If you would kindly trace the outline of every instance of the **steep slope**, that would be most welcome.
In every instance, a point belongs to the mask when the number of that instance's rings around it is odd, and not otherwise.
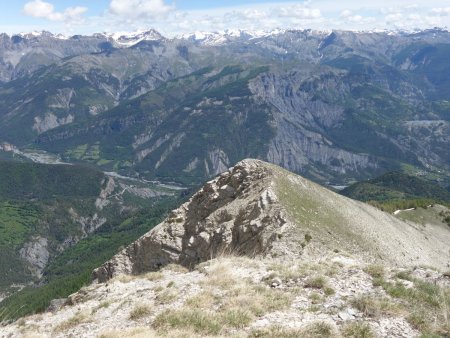
[[[49,269],[57,258],[66,264],[76,265],[77,255],[73,255],[65,261],[61,259],[61,255],[81,241],[99,232],[112,237],[120,231],[120,225],[126,218],[130,218],[144,208],[150,208],[159,201],[175,199],[179,192],[153,184],[112,177],[92,168],[69,165],[48,165],[33,163],[23,163],[1,160],[0,168],[0,301],[8,295],[34,283],[41,284],[46,282],[49,276]],[[142,231],[132,236],[134,229],[130,228],[129,233],[121,236],[129,240],[121,243],[116,248],[130,242],[140,235]],[[59,277],[67,277],[69,271],[59,272]],[[103,250],[98,246],[98,255]]]
[[[165,221],[94,272],[93,278],[103,281],[123,273],[136,274],[155,270],[172,262],[189,267],[225,252],[249,255],[300,257],[319,257],[334,250],[345,252],[365,261],[383,262],[399,266],[427,265],[445,269],[449,263],[448,244],[450,240],[450,229],[405,223],[392,216],[360,202],[350,200],[280,168],[257,160],[245,160],[207,184],[185,204],[173,212]]]

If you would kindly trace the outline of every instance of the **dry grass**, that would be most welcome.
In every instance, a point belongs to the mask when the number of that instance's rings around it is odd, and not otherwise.
[[[285,328],[278,326],[273,326],[264,328],[258,329],[256,329],[250,332],[249,336],[252,338],[297,338],[302,337],[303,332],[299,329],[295,329]]]
[[[149,272],[144,275],[143,274],[143,279],[144,278],[150,281],[155,281],[163,279],[164,277],[163,273],[159,272]]]
[[[178,290],[174,288],[169,288],[171,289],[166,289],[162,291],[156,295],[156,302],[159,304],[166,304],[170,303],[176,299],[177,299],[179,295],[179,291]]]
[[[92,314],[93,314],[100,310],[100,309],[107,308],[111,305],[111,301],[104,301],[102,302],[92,309]]]
[[[209,287],[214,287],[222,289],[228,289],[232,287],[232,286],[236,284],[236,278],[231,271],[230,267],[226,264],[220,265],[222,264],[216,264],[209,267],[205,272],[207,274],[208,278],[200,284]]]
[[[410,313],[407,317],[408,322],[414,327],[419,330],[425,335],[437,335],[450,336],[450,288],[445,286],[438,285],[406,275],[401,275],[402,279],[407,279],[413,282],[414,287],[410,288],[405,287],[402,282],[383,282],[382,285],[386,292],[392,297],[401,299],[405,309]]]
[[[318,275],[317,275],[307,278],[307,279],[304,283],[304,287],[307,288],[323,289],[328,286],[328,284],[327,280],[324,276]]]
[[[169,271],[177,273],[188,273],[189,271],[190,270],[181,265],[177,264],[170,264],[166,266],[161,270],[165,271]]]
[[[398,304],[388,298],[384,297],[368,296],[360,296],[351,300],[351,305],[363,313],[364,316],[374,318],[379,318],[385,316],[391,316],[400,314],[402,311]]]
[[[369,324],[361,321],[351,321],[353,322],[348,322],[343,325],[340,331],[341,331],[342,336],[348,338],[376,338],[376,335]]]
[[[138,327],[127,330],[110,330],[101,332],[98,338],[121,338],[125,337],[132,338],[156,338],[157,336],[155,331],[148,328],[142,327]]]
[[[113,281],[118,281],[122,283],[128,283],[132,281],[137,280],[135,279],[140,277],[139,276],[129,275],[122,274],[113,278]]]
[[[56,326],[54,330],[56,332],[61,332],[66,331],[83,323],[89,322],[90,321],[90,317],[89,313],[85,312],[79,311],[72,317]]]
[[[138,304],[140,305],[136,305],[130,313],[128,318],[135,321],[148,316],[151,314],[152,310],[151,310],[150,306],[149,306],[145,304]]]
[[[293,264],[272,264],[269,266],[269,270],[273,271],[266,279],[268,281],[276,277],[280,278],[284,282],[291,280],[296,280],[301,279],[306,277],[313,272],[315,267],[308,264],[302,263],[304,264],[296,264],[294,261]]]
[[[204,290],[198,294],[186,300],[183,307],[174,311],[165,311],[157,316],[153,325],[160,332],[167,330],[188,330],[203,335],[215,335],[228,332],[232,329],[241,329],[247,326],[258,317],[267,313],[287,308],[292,303],[292,296],[285,292],[270,288],[264,285],[256,285],[245,279],[234,276],[228,260],[218,261],[209,266],[204,265],[202,268],[208,276],[201,284]]]
[[[179,310],[167,310],[159,314],[155,319],[152,326],[159,331],[165,332],[168,330],[178,329],[185,330],[191,330],[196,333],[218,335],[223,327],[214,314],[208,311],[194,309],[184,308]]]
[[[327,338],[335,336],[337,336],[336,329],[330,324],[326,322],[315,322],[308,325],[304,328],[302,329],[301,334],[299,337],[320,338]]]
[[[375,279],[380,278],[384,278],[385,274],[385,270],[383,266],[381,265],[376,265],[372,264],[374,265],[369,265],[364,268],[364,271],[368,274],[373,278]]]

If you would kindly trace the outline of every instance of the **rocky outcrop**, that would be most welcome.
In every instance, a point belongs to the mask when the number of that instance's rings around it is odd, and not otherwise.
[[[233,253],[238,255],[300,258],[305,259],[318,259],[328,252],[344,252],[367,262],[381,262],[399,266],[416,266],[425,265],[443,269],[450,266],[448,247],[450,236],[449,229],[431,226],[423,227],[402,221],[369,205],[346,198],[279,167],[257,160],[243,160],[235,166],[208,183],[186,203],[172,212],[167,219],[93,272],[93,278],[101,282],[121,274],[137,274],[158,269],[171,263],[180,264],[188,268],[225,253]]]
[[[30,271],[38,278],[42,278],[42,273],[48,262],[50,255],[48,249],[48,239],[38,236],[26,243],[20,250],[20,255],[24,260],[28,262],[30,267]]]
[[[269,252],[272,248],[273,244],[283,232],[288,223],[270,185],[272,175],[269,167],[256,160],[245,160],[207,184],[186,203],[172,212],[168,218],[154,229],[118,254],[113,259],[94,271],[93,278],[103,281],[121,273],[134,274],[155,270],[170,263],[177,263],[189,267],[223,253],[231,252],[250,256]]]
[[[339,99],[349,95],[350,86],[341,80],[342,72],[315,69],[313,74],[310,70],[296,71],[284,75],[272,73],[264,74],[250,82],[250,89],[258,100],[266,101],[278,110],[274,117],[277,131],[275,137],[270,141],[267,157],[268,161],[294,172],[303,173],[305,167],[318,165],[322,167],[320,171],[336,172],[342,174],[369,169],[377,169],[377,164],[370,156],[347,151],[336,145],[328,138],[326,130],[330,128],[335,128],[345,119],[343,106],[339,103]],[[318,93],[327,93],[322,98]]]
[[[71,124],[74,120],[74,116],[70,114],[65,117],[61,117],[61,118],[58,117],[52,113],[48,113],[42,118],[38,116],[34,118],[35,123],[34,124],[32,128],[34,130],[39,134],[43,133],[47,131],[58,127],[62,125]]]

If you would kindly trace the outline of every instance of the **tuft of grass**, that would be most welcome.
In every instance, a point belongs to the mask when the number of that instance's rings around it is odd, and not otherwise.
[[[148,272],[142,277],[150,281],[155,281],[163,279],[164,275],[160,272]]]
[[[177,289],[171,288],[173,289],[168,289],[164,290],[158,294],[157,294],[156,298],[156,302],[159,304],[166,304],[170,303],[176,299],[178,297],[179,293]]]
[[[428,316],[429,315],[422,310],[419,310],[408,315],[406,318],[409,324],[414,328],[420,331],[421,332],[428,332],[430,329],[430,324],[427,319]]]
[[[206,272],[208,278],[202,283],[206,286],[213,287],[217,287],[223,289],[228,289],[234,285],[238,282],[231,270],[227,265],[216,264],[215,266],[211,266]]]
[[[85,312],[78,311],[73,317],[72,317],[56,326],[54,330],[56,332],[61,332],[66,331],[83,323],[87,323],[90,319],[89,315]]]
[[[323,276],[314,276],[307,279],[304,284],[304,287],[308,288],[323,289],[327,286],[327,279]]]
[[[176,329],[191,330],[198,334],[209,335],[216,335],[220,333],[223,327],[215,314],[207,311],[196,309],[183,308],[179,310],[167,310],[159,314],[155,319],[153,323],[154,328],[160,331],[166,331],[170,329]]]
[[[331,287],[330,286],[326,286],[324,289],[324,291],[325,295],[330,296],[335,294],[335,290]]]
[[[363,313],[367,317],[378,318],[382,316],[387,316],[399,314],[400,310],[399,306],[389,299],[387,298],[371,296],[360,296],[351,300],[351,305]]]
[[[372,264],[373,265],[369,265],[363,269],[363,270],[373,278],[376,279],[380,278],[384,278],[385,274],[385,270],[383,266],[382,265],[378,265]]]
[[[271,326],[269,327],[262,328],[258,329],[255,329],[250,332],[249,337],[254,338],[294,338],[303,337],[302,332],[302,330],[298,329],[294,329],[286,328],[278,326]]]
[[[407,271],[401,271],[397,273],[396,273],[395,277],[399,279],[410,281],[413,279],[411,275],[411,272]]]
[[[348,338],[374,338],[377,336],[376,335],[372,329],[369,324],[361,321],[355,321],[351,322],[347,322],[342,326],[341,331],[342,336]]]
[[[319,304],[323,302],[323,300],[322,296],[318,293],[316,292],[312,292],[309,296],[310,301],[311,299],[312,304]]]
[[[302,330],[302,335],[298,337],[320,338],[327,338],[331,337],[335,334],[335,330],[333,326],[331,324],[324,322],[315,322],[308,325],[304,328]]]
[[[247,309],[230,309],[223,312],[220,317],[220,321],[226,326],[238,329],[242,329],[250,324],[254,318],[254,315]]]
[[[142,304],[138,305],[136,305],[130,313],[128,318],[135,321],[148,316],[151,314],[151,309],[148,305]]]
[[[442,286],[408,276],[409,280],[414,283],[414,288],[406,288],[401,282],[384,282],[382,285],[385,291],[392,297],[397,298],[402,300],[405,307],[411,314],[406,318],[412,326],[417,328],[425,335],[442,335],[443,331],[447,336],[450,331],[450,288],[447,286]]]

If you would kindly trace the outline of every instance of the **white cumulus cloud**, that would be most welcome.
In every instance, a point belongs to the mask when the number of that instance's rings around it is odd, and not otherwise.
[[[281,7],[279,11],[279,16],[282,17],[290,18],[305,19],[318,19],[322,17],[322,15],[320,9],[315,8],[311,8],[300,4],[301,5],[296,5],[284,7]]]
[[[82,15],[88,10],[88,8],[79,6],[66,8],[63,12],[59,12],[55,11],[53,4],[40,0],[34,0],[25,4],[23,10],[24,14],[33,17],[46,19],[52,21],[79,21],[82,19]]]
[[[111,0],[109,8],[111,13],[128,19],[149,18],[157,18],[164,17],[175,9],[175,5],[167,5],[164,0]]]
[[[434,8],[432,9],[432,13],[440,16],[449,16],[450,14],[450,7],[447,7],[443,8]]]

